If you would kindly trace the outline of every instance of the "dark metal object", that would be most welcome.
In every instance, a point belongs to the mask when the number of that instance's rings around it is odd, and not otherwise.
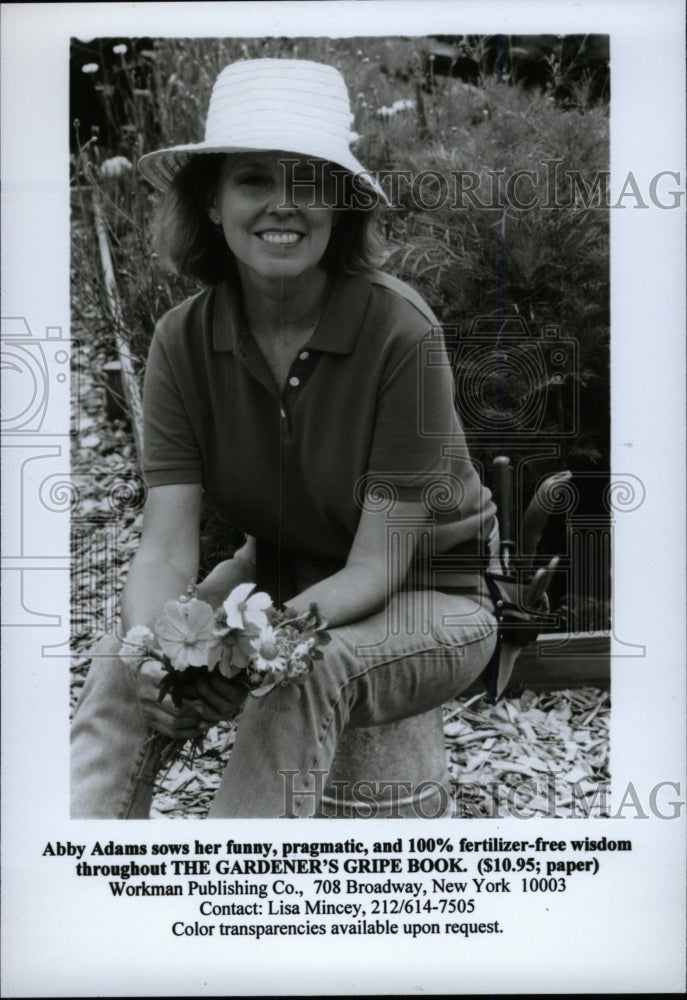
[[[493,461],[494,473],[494,496],[497,507],[500,538],[500,559],[504,576],[510,578],[514,575],[513,560],[515,549],[514,510],[514,484],[513,469],[507,456],[497,456]]]
[[[514,485],[513,469],[507,456],[497,456],[494,460],[494,491],[500,531],[500,549],[501,573],[488,573],[498,627],[497,647],[490,662],[481,677],[492,705],[502,697],[510,681],[516,661],[524,647],[536,640],[545,624],[549,608],[547,590],[559,561],[558,557],[553,557],[546,567],[539,568],[531,579],[526,581],[522,575],[530,568],[557,489],[571,477],[571,472],[559,473],[546,479],[537,490],[525,513],[520,534],[521,550],[516,556]]]

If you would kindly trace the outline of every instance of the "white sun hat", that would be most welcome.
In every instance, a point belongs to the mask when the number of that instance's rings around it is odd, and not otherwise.
[[[226,67],[217,78],[210,98],[204,142],[181,145],[148,153],[139,160],[138,166],[144,176],[155,186],[163,190],[168,187],[177,171],[194,155],[206,153],[230,153],[276,150],[324,160],[344,168],[377,193],[384,203],[389,203],[385,193],[374,177],[362,166],[350,150],[350,143],[359,137],[350,131],[353,118],[344,78],[334,67],[310,61],[290,59],[260,59],[239,61]]]

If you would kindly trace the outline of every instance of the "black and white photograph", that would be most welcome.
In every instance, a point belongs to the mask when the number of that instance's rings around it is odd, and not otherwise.
[[[45,33],[30,56],[30,4],[3,6],[3,655],[4,989],[12,996],[159,995],[163,975],[176,977],[172,995],[627,992],[684,988],[684,184],[684,24],[674,2],[615,4],[423,4],[349,3],[165,5],[45,4]],[[57,968],[35,967],[24,940],[33,927]]]
[[[93,598],[110,611],[121,594],[121,624],[111,619],[81,692],[73,729],[72,816],[140,819],[154,807],[164,815],[283,817],[335,814],[437,817],[452,808],[445,757],[452,757],[458,811],[488,817],[511,807],[589,813],[588,798],[608,783],[610,540],[614,498],[629,506],[639,483],[611,483],[609,401],[609,211],[603,190],[609,175],[609,48],[607,35],[416,38],[74,41],[71,66],[74,169],[72,316],[83,325],[82,404],[87,432],[76,439],[72,469],[79,542],[74,575],[73,613],[91,643]],[[525,648],[533,665],[531,683],[499,705],[518,653]],[[127,533],[116,576],[97,537],[115,526]],[[208,727],[237,722],[213,741],[209,770],[203,767]],[[184,758],[198,761],[199,773],[158,775]],[[548,650],[554,676],[538,676],[540,651]],[[548,789],[552,762],[569,787]],[[129,500],[127,526],[112,499]],[[93,577],[114,584],[109,603]]]

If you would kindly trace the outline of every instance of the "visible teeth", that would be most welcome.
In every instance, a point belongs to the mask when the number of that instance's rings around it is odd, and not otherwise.
[[[264,241],[276,245],[293,244],[299,241],[301,237],[299,233],[288,233],[262,232],[259,237]]]

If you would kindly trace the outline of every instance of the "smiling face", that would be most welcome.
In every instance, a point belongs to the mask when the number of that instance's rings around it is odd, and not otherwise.
[[[332,208],[327,207],[327,169],[313,169],[312,164],[291,154],[270,151],[228,155],[222,168],[215,198],[210,211],[210,218],[220,223],[228,245],[239,263],[264,279],[281,281],[302,278],[319,265],[330,239],[334,216]],[[298,161],[286,167],[279,160]]]

